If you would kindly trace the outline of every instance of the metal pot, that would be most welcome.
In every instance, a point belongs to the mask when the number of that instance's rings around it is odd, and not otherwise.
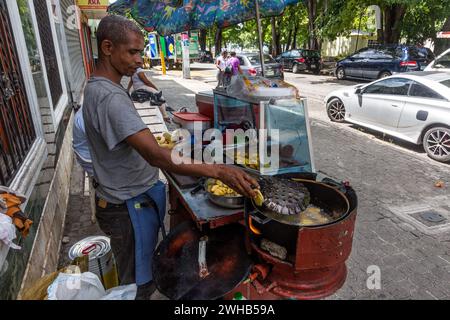
[[[222,207],[232,209],[243,208],[245,200],[244,196],[219,196],[212,193],[208,191],[208,186],[215,183],[215,179],[209,178],[205,180],[204,188],[207,193],[208,199],[215,204]]]

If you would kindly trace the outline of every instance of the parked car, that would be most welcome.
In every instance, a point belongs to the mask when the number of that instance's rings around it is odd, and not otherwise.
[[[433,61],[426,67],[424,71],[443,71],[450,72],[450,49],[447,50],[441,54]]]
[[[276,61],[282,64],[283,69],[292,70],[293,73],[298,73],[302,71],[308,70],[318,74],[322,68],[322,62],[321,58],[320,51],[316,50],[298,49],[287,51],[278,56],[277,57]]]
[[[200,50],[200,53],[199,62],[206,63],[214,63],[214,61],[215,61],[211,52],[206,50]]]
[[[371,79],[376,79],[383,78],[401,72],[407,72],[424,70],[427,65],[434,59],[434,55],[430,49],[426,48],[419,48],[415,46],[397,45],[393,46],[380,46],[364,48],[342,60],[338,61],[336,68],[336,76],[339,81],[346,78]]]
[[[243,53],[236,55],[240,62],[240,66],[243,73],[250,77],[259,76],[261,75],[261,69],[260,53]],[[280,63],[276,62],[272,56],[268,54],[263,54],[264,62],[264,69],[265,77],[270,78],[275,78],[284,79],[283,69]]]
[[[381,132],[418,145],[422,144],[424,149],[430,158],[443,162],[450,162],[450,73],[442,72],[414,72],[396,75],[375,81],[368,84],[352,86],[337,90],[327,95],[325,99],[327,114],[332,121],[341,122],[346,121]]]

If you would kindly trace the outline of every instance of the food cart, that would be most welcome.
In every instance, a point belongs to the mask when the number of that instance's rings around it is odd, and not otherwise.
[[[314,299],[331,295],[344,284],[347,271],[345,263],[351,252],[357,205],[357,196],[350,186],[319,175],[315,171],[312,150],[312,143],[306,99],[298,94],[297,90],[283,82],[259,78],[251,80],[242,79],[231,84],[229,88],[198,94],[196,99],[200,115],[211,118],[211,126],[220,131],[223,137],[224,160],[233,162],[260,181],[265,198],[271,201],[273,206],[256,204],[254,199],[225,195],[218,196],[211,191],[213,182],[209,179],[197,179],[166,173],[169,183],[170,220],[171,232],[156,250],[154,258],[154,278],[159,290],[171,299],[209,299],[241,297],[248,299]],[[229,130],[254,129],[255,134],[229,137]],[[250,162],[249,143],[256,139],[258,146],[257,157]],[[306,202],[300,211],[296,198]]]

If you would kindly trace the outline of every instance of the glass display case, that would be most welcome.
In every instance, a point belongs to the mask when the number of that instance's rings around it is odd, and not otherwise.
[[[222,132],[225,162],[242,166],[247,170],[256,174],[269,175],[297,172],[315,172],[313,160],[307,102],[306,98],[286,95],[279,97],[274,93],[270,99],[266,96],[259,98],[252,96],[242,96],[237,97],[229,95],[225,92],[214,91],[214,126]]]

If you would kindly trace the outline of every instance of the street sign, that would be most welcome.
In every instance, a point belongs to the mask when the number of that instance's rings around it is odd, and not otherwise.
[[[106,11],[107,8],[109,4],[109,0],[77,0],[77,4],[83,12],[83,10],[97,10]]]

